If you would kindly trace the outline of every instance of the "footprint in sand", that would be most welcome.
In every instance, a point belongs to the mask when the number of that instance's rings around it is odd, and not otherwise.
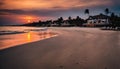
[[[64,69],[64,66],[60,65],[59,67],[60,69]]]

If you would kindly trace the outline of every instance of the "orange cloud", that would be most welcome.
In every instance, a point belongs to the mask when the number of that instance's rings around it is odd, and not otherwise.
[[[4,3],[5,4],[1,6],[1,8],[12,9],[48,9],[52,8],[59,9],[68,9],[74,7],[83,7],[92,6],[103,5],[107,5],[112,3],[111,0],[72,0],[74,1],[67,0],[5,0]]]

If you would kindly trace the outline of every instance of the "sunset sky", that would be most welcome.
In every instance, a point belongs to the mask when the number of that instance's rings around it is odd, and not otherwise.
[[[57,17],[61,17],[61,16],[66,19],[67,17],[72,16],[73,18],[77,16],[80,16],[82,18],[86,18],[86,14],[85,16],[84,11],[85,9],[89,9],[90,11],[90,15],[95,15],[100,13],[104,13],[104,9],[108,7],[111,12],[115,12],[117,15],[120,14],[120,0],[0,0],[0,25],[6,24],[10,25],[8,24],[21,24],[35,21],[42,20],[49,20],[54,19],[52,20],[59,18]]]

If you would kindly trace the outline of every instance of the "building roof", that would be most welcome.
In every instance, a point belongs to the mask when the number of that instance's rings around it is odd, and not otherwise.
[[[102,14],[98,14],[100,15],[90,16],[89,17],[87,20],[96,19],[105,19],[109,18],[109,16]]]

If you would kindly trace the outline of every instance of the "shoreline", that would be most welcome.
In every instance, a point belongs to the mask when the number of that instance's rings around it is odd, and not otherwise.
[[[53,36],[48,38],[36,40],[32,42],[25,43],[14,45],[11,46],[7,48],[6,46],[4,49],[4,47],[0,49],[0,51],[2,51],[12,48],[24,45],[24,44],[28,44],[41,41],[44,40],[46,40],[52,38],[59,36],[57,35]]]
[[[2,47],[0,47],[0,50],[9,49],[7,48],[15,47],[19,45],[25,44],[29,43],[43,40],[58,36],[58,34],[54,32],[50,31],[46,30],[48,31],[33,32],[31,32],[33,31],[19,34],[8,35],[10,34],[7,35],[4,35],[0,36],[0,39],[2,39],[0,43],[1,43]],[[22,38],[23,38],[23,39],[22,40]],[[16,41],[16,39],[17,39],[17,40]]]

